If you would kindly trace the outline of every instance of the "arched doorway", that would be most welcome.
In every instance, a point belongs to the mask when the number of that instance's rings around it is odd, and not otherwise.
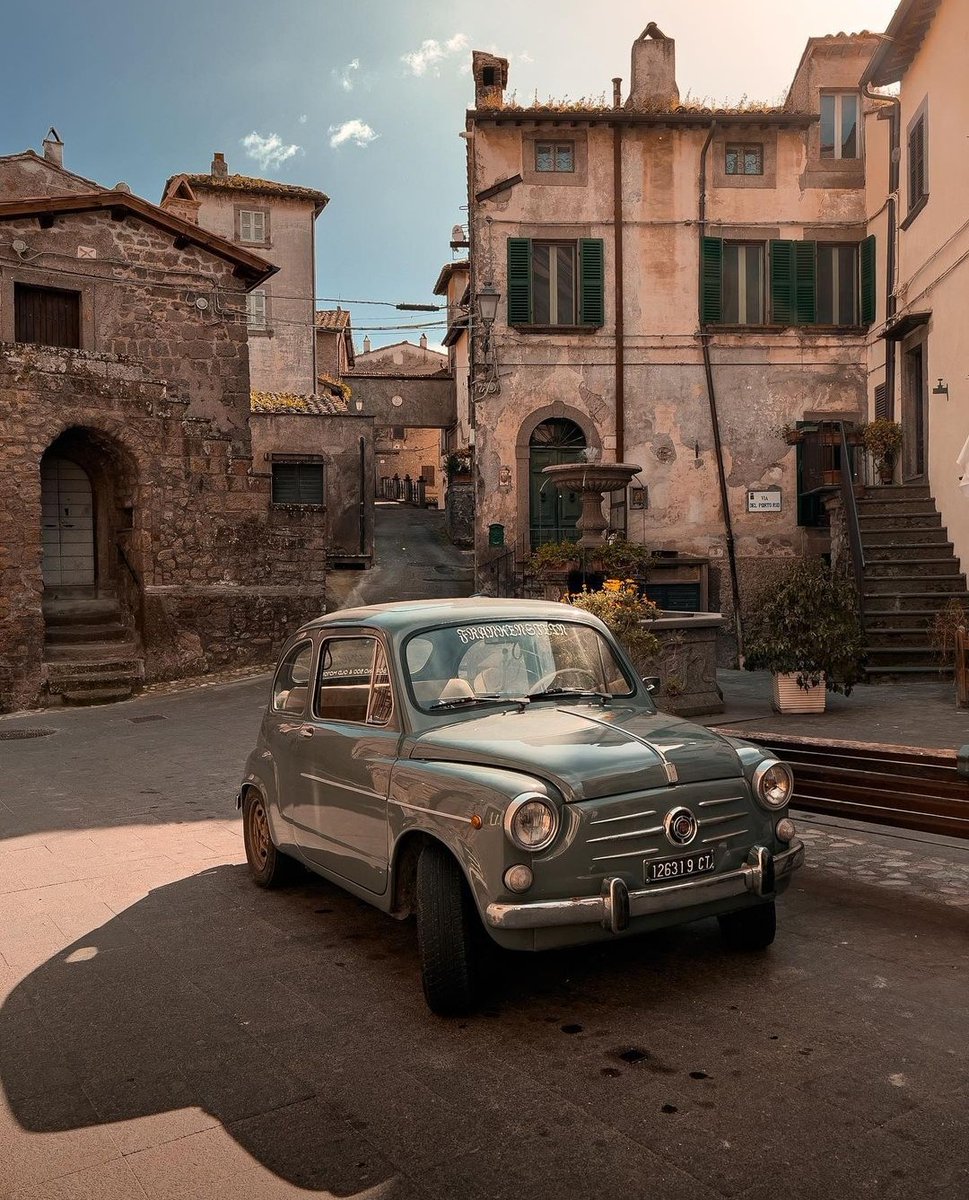
[[[577,493],[560,493],[543,473],[546,466],[579,461],[587,445],[584,433],[576,423],[567,418],[549,418],[535,427],[529,442],[529,511],[530,541],[532,548],[551,542],[577,540],[576,522],[581,513],[581,502]]]
[[[45,589],[66,588],[93,593],[96,586],[94,513],[93,492],[90,477],[81,465],[69,459],[47,454],[41,464],[42,508],[43,580]]]

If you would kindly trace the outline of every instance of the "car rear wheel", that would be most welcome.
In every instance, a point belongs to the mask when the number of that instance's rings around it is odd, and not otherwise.
[[[298,866],[292,859],[278,851],[272,841],[265,803],[259,792],[251,788],[247,793],[243,805],[243,826],[245,851],[251,875],[256,885],[266,888],[279,887],[292,880]]]
[[[479,955],[477,951],[481,933],[473,901],[459,865],[451,854],[437,843],[428,843],[421,851],[417,866],[416,911],[423,991],[429,1008],[439,1016],[463,1015],[472,1009],[477,999]]]
[[[764,950],[774,942],[776,931],[776,911],[774,902],[770,901],[744,910],[719,916],[718,919],[723,937],[729,949],[741,951],[755,951]]]

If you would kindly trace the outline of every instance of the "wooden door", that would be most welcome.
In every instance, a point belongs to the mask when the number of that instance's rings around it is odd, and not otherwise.
[[[71,348],[80,348],[80,293],[61,289],[45,288],[16,284],[14,297],[15,317],[15,340],[19,343],[30,343]]]
[[[46,587],[68,586],[75,587],[93,586],[95,582],[93,495],[90,480],[84,469],[67,459],[45,458],[41,467],[42,497],[43,580]]]

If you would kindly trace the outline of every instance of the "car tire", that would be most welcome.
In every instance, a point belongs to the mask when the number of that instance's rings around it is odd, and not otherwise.
[[[246,857],[252,879],[261,888],[276,888],[291,882],[297,871],[297,864],[290,858],[279,851],[272,841],[264,799],[256,789],[249,789],[243,803],[243,828]]]
[[[776,910],[774,900],[749,908],[719,916],[718,920],[723,938],[729,949],[748,952],[765,950],[774,942],[776,931]]]
[[[455,1016],[467,1014],[474,1006],[478,995],[479,957],[477,951],[481,933],[477,914],[467,885],[456,859],[438,843],[428,843],[421,851],[417,866],[416,906],[418,939],[423,990],[428,1007],[438,1016]]]

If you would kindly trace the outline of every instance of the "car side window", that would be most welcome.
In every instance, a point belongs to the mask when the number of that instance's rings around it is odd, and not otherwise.
[[[378,641],[371,637],[329,638],[322,646],[316,689],[315,713],[318,719],[382,725],[389,723],[393,710],[393,698],[385,652]]]
[[[277,669],[272,688],[272,707],[274,711],[298,714],[303,713],[309,688],[313,643],[308,640],[296,644],[285,656]]]

